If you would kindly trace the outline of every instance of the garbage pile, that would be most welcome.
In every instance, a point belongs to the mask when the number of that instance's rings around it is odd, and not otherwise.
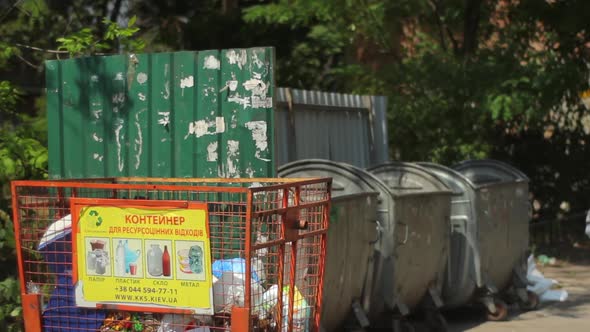
[[[568,297],[568,292],[563,289],[556,289],[560,286],[557,280],[545,278],[543,274],[537,269],[534,256],[532,254],[528,259],[527,277],[529,284],[526,289],[538,295],[541,303],[548,302],[556,302],[554,301],[562,302],[566,301]],[[542,259],[542,261],[554,264],[555,259]]]

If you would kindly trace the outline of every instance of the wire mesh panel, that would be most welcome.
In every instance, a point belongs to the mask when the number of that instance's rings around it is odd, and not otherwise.
[[[24,311],[27,331],[168,331],[172,332],[239,331],[318,331],[320,318],[326,232],[328,224],[331,183],[329,179],[230,179],[174,179],[119,178],[70,181],[13,181],[13,203]],[[165,308],[127,306],[125,302],[141,299],[146,303],[174,300],[176,290],[166,286],[156,287],[137,286],[132,281],[117,288],[115,297],[122,302],[106,301],[89,307],[80,305],[81,291],[77,286],[77,256],[87,255],[97,269],[102,260],[106,269],[115,264],[114,249],[102,251],[104,244],[92,244],[92,253],[76,249],[77,211],[71,208],[80,200],[94,202],[118,201],[151,203],[175,202],[198,203],[205,207],[208,218],[208,238],[210,242],[210,270],[212,282],[212,315],[197,314],[171,305]],[[178,252],[176,264],[189,264],[188,253]],[[146,243],[154,237],[147,233],[142,241]],[[116,282],[128,282],[125,277]]]

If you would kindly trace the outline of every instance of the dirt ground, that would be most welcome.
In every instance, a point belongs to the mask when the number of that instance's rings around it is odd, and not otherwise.
[[[546,277],[557,280],[563,288],[568,291],[569,297],[565,302],[541,304],[537,310],[523,313],[516,308],[511,308],[508,321],[502,322],[487,322],[480,311],[470,310],[462,310],[447,314],[447,320],[449,324],[449,332],[460,332],[464,331],[477,332],[525,332],[556,331],[565,332],[590,331],[590,250],[577,250],[582,257],[569,262],[559,261],[555,266],[537,267]]]

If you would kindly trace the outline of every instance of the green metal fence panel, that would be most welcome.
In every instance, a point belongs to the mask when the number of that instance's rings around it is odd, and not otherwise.
[[[237,49],[87,57],[46,61],[46,77],[49,133],[49,174],[51,179],[70,178],[128,176],[173,177],[275,177],[274,140],[274,48]]]

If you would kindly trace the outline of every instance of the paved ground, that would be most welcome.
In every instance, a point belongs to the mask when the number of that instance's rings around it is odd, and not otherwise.
[[[517,309],[512,310],[508,322],[488,322],[484,320],[480,312],[472,310],[464,310],[446,315],[450,327],[449,332],[460,332],[464,331],[477,332],[537,332],[542,331],[575,332],[590,331],[590,264],[587,262],[569,263],[560,262],[558,266],[538,268],[546,277],[556,279],[570,293],[567,302],[559,303],[542,304],[538,310],[524,313],[519,313]]]

